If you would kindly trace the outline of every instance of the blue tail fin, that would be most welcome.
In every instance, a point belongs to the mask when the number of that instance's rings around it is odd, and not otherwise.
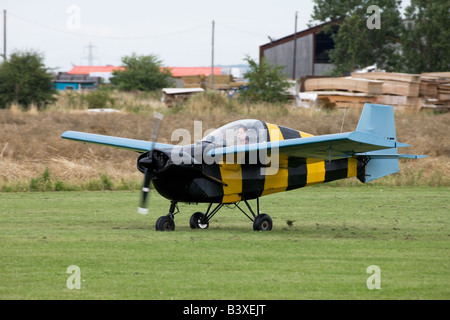
[[[394,114],[393,107],[384,105],[370,104],[366,103],[364,107],[357,126],[356,131],[370,134],[390,140],[396,141],[396,135]]]
[[[396,141],[396,133],[393,107],[384,105],[370,104],[365,103],[361,116],[356,129],[357,132],[361,132],[377,136],[392,141]],[[398,159],[402,156],[398,154],[397,148],[391,148],[387,149],[375,151],[355,155],[363,157],[367,163],[365,167],[365,173],[358,176],[359,180],[365,183],[399,171],[399,163]],[[398,143],[397,146],[408,146],[403,144]]]

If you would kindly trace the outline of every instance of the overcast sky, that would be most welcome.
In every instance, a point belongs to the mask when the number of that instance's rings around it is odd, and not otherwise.
[[[2,0],[0,4],[1,26],[3,30],[3,10],[7,10],[7,50],[8,56],[12,51],[32,49],[44,54],[47,67],[54,68],[58,71],[69,71],[73,65],[88,65],[88,45],[93,44],[93,65],[120,65],[122,57],[135,52],[139,54],[157,54],[166,66],[211,66],[211,49],[212,21],[215,20],[215,65],[242,64],[246,54],[255,59],[259,58],[259,46],[269,42],[269,38],[280,38],[294,33],[295,12],[298,11],[298,31],[306,29],[313,9],[313,2],[309,0],[176,0],[159,1],[129,0],[125,1],[107,0]],[[3,53],[3,32],[1,32],[1,53]],[[403,7],[411,1],[403,0]]]

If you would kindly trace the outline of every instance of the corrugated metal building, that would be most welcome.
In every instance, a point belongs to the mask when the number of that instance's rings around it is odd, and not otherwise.
[[[324,26],[332,22],[328,22],[323,24],[310,28],[260,46],[260,59],[264,56],[271,65],[277,65],[284,66],[284,72],[288,78],[297,78],[310,75],[323,75],[328,70],[332,68],[327,51],[334,48],[334,43],[330,35],[321,32]],[[295,73],[294,71],[294,43],[296,43],[296,48]]]

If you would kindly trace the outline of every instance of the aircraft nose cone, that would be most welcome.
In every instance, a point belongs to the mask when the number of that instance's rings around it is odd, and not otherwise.
[[[140,165],[145,168],[150,168],[150,165],[151,167],[153,160],[152,162],[152,158],[148,157],[145,157],[141,159],[140,158],[139,163]]]

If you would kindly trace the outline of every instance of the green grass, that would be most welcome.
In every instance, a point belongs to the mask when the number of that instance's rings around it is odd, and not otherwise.
[[[212,219],[209,230],[191,230],[188,225],[191,213],[205,210],[206,205],[179,204],[181,213],[176,215],[176,232],[156,232],[153,225],[158,217],[167,213],[169,202],[153,192],[151,196],[150,215],[144,216],[135,213],[140,193],[132,191],[0,193],[0,299],[446,299],[450,298],[449,187],[381,187],[377,186],[339,187],[320,186],[301,189],[260,198],[262,211],[272,216],[274,224],[273,232],[254,232],[250,221],[237,210],[224,208]],[[368,290],[366,268],[375,264],[381,269],[381,290]],[[70,265],[78,265],[81,271],[81,290],[69,290],[65,284],[69,276],[66,271]]]

